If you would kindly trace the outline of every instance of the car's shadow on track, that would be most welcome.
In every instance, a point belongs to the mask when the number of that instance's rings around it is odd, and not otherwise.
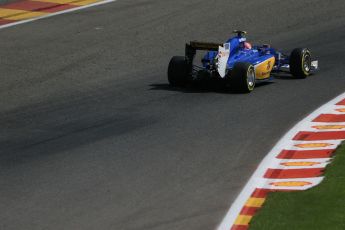
[[[148,85],[151,87],[150,90],[158,90],[175,91],[185,93],[211,93],[232,94],[244,94],[235,89],[232,89],[218,82],[214,82],[210,81],[211,82],[201,82],[185,85],[187,86],[181,87],[175,87],[171,86],[167,83],[162,83],[152,84]],[[264,82],[258,83],[256,84],[255,88],[263,87],[267,85],[273,84],[275,82],[269,81],[268,82]]]
[[[292,74],[284,73],[274,73],[273,75],[272,73],[272,77],[275,79],[284,80],[300,80],[300,78],[296,78],[291,75]]]

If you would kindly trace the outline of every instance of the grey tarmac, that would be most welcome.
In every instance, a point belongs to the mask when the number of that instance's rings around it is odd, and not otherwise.
[[[169,1],[147,0],[120,0],[108,4],[0,30],[0,128],[0,229],[9,230],[51,229],[180,230],[216,229],[232,203],[261,160],[280,138],[286,132],[297,122],[324,103],[345,91],[344,65],[345,37],[345,4],[344,0],[324,1],[288,0],[284,1],[266,0]],[[233,29],[247,30],[249,40],[255,43],[268,43],[287,52],[296,47],[308,47],[319,60],[321,72],[304,80],[291,79],[287,76],[281,76],[270,83],[259,86],[250,94],[234,94],[216,87],[176,89],[168,86],[166,76],[168,62],[172,56],[183,54],[185,42],[192,40],[222,42],[230,36]]]

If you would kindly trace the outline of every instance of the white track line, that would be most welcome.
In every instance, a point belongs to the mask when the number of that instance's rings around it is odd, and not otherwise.
[[[72,12],[88,8],[92,7],[109,3],[118,1],[116,0],[105,0],[103,1],[102,1],[87,5],[74,8],[66,10],[60,11],[53,13],[49,13],[49,14],[38,17],[33,18],[19,21],[3,25],[0,26],[0,29],[2,29],[18,25],[26,23],[31,22],[42,19],[52,17],[54,16]]]
[[[313,112],[308,116],[301,121],[296,124],[291,130],[287,132],[266,156],[262,161],[258,167],[236,199],[231,206],[229,210],[223,220],[221,224],[219,225],[218,230],[229,230],[233,225],[241,210],[245,204],[247,200],[251,195],[257,187],[268,187],[267,182],[272,180],[266,180],[262,179],[267,169],[272,166],[276,162],[275,157],[281,150],[287,146],[291,146],[292,141],[291,141],[294,136],[305,127],[306,127],[306,123],[311,124],[312,120],[322,113],[333,113],[335,106],[336,108],[341,107],[334,105],[345,98],[345,92],[337,97],[330,101]],[[314,181],[315,183],[319,183],[322,179],[322,177],[318,178],[302,179],[303,181],[308,180]],[[334,147],[327,147],[330,148],[336,148],[341,141],[325,141],[334,144]],[[301,141],[293,141],[297,143]],[[282,181],[281,179],[278,181]],[[291,179],[288,181],[292,181]]]

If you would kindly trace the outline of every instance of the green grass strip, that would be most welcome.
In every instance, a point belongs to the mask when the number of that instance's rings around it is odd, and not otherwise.
[[[254,217],[250,224],[250,230],[304,230],[345,230],[345,142],[337,151],[333,161],[326,169],[325,178],[322,183],[318,186],[306,191],[283,193],[285,192],[278,192],[269,194],[264,206]]]

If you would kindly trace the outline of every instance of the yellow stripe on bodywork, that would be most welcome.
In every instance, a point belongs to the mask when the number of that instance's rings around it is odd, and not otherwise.
[[[250,222],[252,218],[252,216],[246,215],[239,215],[235,221],[234,225],[249,225]]]
[[[46,2],[60,4],[67,4],[80,6],[87,5],[97,2],[102,1],[100,0],[34,0],[32,1]]]
[[[41,16],[46,14],[47,13],[37,12],[28,11],[20,10],[8,9],[0,8],[0,18],[4,19],[13,20],[20,20],[32,18]]]
[[[255,69],[256,79],[262,80],[270,77],[270,74],[274,66],[275,62],[275,57],[273,56],[265,61],[260,63],[255,66]]]

